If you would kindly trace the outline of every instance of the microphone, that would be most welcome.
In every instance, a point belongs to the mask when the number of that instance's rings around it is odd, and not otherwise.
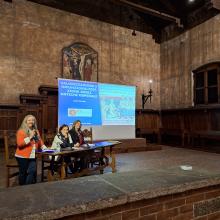
[[[36,130],[32,130],[34,131],[34,135],[32,139],[36,142],[39,141],[39,136],[38,138],[37,131]]]

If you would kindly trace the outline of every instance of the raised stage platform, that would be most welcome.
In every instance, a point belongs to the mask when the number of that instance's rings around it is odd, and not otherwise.
[[[37,184],[20,187],[13,187],[0,190],[0,219],[50,219],[83,220],[87,219],[96,220],[129,220],[133,219],[142,220],[146,219],[161,220],[183,220],[220,219],[220,155],[179,148],[175,148],[163,147],[162,151],[139,152],[128,154],[118,154],[118,172],[113,174],[109,173],[101,175],[77,178],[68,180]],[[192,165],[192,170],[185,171],[180,169],[180,164],[187,164]]]
[[[207,178],[207,174],[196,171],[188,173],[182,171],[165,169],[157,172],[143,171],[130,172],[106,175],[85,177],[72,180],[67,180],[60,182],[43,183],[21,187],[15,187],[5,190],[0,191],[0,219],[75,219],[79,220],[90,219],[110,219],[137,219],[141,217],[147,217],[145,219],[155,219],[159,220],[174,219],[195,219],[202,216],[210,215],[214,213],[220,217],[220,208],[219,204],[220,198],[220,173]]]

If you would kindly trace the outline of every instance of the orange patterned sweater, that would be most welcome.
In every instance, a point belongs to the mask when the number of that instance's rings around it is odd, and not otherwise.
[[[28,158],[30,158],[31,153],[33,149],[34,146],[36,150],[40,148],[46,148],[46,147],[41,139],[42,138],[39,138],[39,141],[35,142],[34,140],[30,140],[30,139],[26,133],[21,129],[20,128],[17,132],[17,147],[15,155],[19,157]],[[40,136],[38,131],[38,137],[40,137]]]

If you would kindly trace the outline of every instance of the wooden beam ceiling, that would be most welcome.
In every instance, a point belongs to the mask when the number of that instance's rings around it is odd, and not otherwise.
[[[175,6],[170,3],[169,1],[165,0],[160,0],[161,4],[171,12],[169,13],[176,14],[177,10]]]
[[[144,13],[146,13],[159,18],[163,20],[167,20],[168,21],[178,23],[176,24],[180,25],[180,19],[171,15],[163,13],[148,7],[140,5],[140,4],[133,3],[132,1],[124,0],[112,0],[116,3],[122,4],[126,6],[130,7],[136,10],[140,11]]]
[[[220,0],[196,0],[192,3],[189,3],[189,0],[98,0],[94,1],[90,0],[28,0],[36,3],[45,5],[73,13],[85,16],[105,22],[121,26],[150,34],[152,34],[157,42],[162,42],[178,35],[190,28],[203,22],[219,13],[220,9]]]

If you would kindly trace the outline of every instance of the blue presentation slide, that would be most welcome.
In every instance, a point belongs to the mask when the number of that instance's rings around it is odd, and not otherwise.
[[[75,120],[79,120],[85,125],[102,125],[101,117],[100,104],[98,90],[98,84],[90,82],[83,81],[79,81],[63,79],[58,79],[58,100],[59,104],[58,113],[58,122],[59,126],[66,124],[71,125]]]
[[[58,116],[59,126],[66,124],[70,125],[76,120],[80,120],[83,125],[135,125],[135,105],[136,87],[132,86],[128,86],[102,83],[91,82],[72,80],[62,79],[58,79],[58,100],[59,98]]]

